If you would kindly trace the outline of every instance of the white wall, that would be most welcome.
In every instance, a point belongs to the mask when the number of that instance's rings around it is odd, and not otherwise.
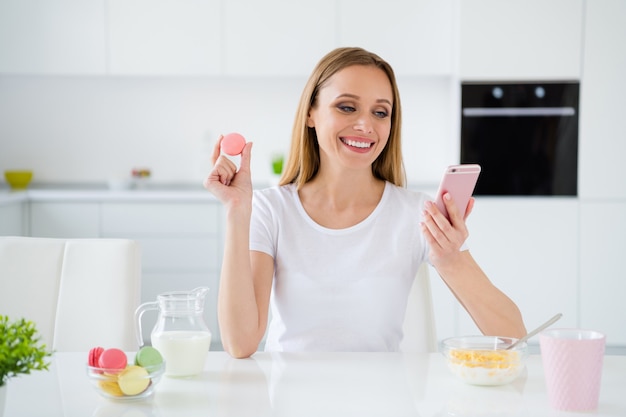
[[[253,154],[253,173],[255,181],[264,182],[270,178],[270,156],[275,152],[287,152],[294,114],[305,79],[273,78],[266,79],[178,77],[168,78],[0,75],[0,170],[27,168],[35,170],[34,182],[104,182],[110,178],[128,176],[133,167],[150,167],[155,182],[200,182],[210,166],[209,159],[213,144],[219,134],[238,131],[255,143]],[[443,164],[454,162],[458,156],[453,142],[452,81],[446,77],[412,78],[399,79],[404,115],[404,137],[408,176],[412,182],[437,182]]]

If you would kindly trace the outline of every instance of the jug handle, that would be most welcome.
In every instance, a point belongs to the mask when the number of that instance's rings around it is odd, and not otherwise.
[[[203,286],[201,287],[197,287],[192,290],[191,293],[197,296],[198,295],[199,295],[203,297],[211,290],[207,287]]]
[[[158,302],[148,302],[142,304],[136,309],[135,314],[135,330],[137,339],[140,349],[144,344],[142,333],[142,329],[141,320],[143,313],[149,310],[158,310]]]

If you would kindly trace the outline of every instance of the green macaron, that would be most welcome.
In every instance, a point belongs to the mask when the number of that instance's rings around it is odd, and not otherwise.
[[[135,364],[142,367],[146,368],[149,372],[153,372],[154,370],[158,369],[163,362],[163,358],[161,354],[157,349],[150,346],[143,346],[137,353],[135,357]]]

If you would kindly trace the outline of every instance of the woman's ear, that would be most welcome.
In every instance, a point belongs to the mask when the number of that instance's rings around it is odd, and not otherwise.
[[[306,123],[308,128],[313,128],[315,127],[315,123],[313,118],[311,115],[311,111],[309,110],[307,119]]]

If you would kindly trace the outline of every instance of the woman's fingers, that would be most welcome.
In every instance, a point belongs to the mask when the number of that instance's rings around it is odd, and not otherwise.
[[[215,165],[221,153],[221,142],[223,138],[223,135],[220,135],[214,146],[212,154],[211,159],[212,164]]]
[[[240,166],[239,171],[244,170],[246,173],[250,171],[251,151],[253,144],[252,142],[247,142],[242,151],[241,155]]]
[[[450,221],[442,214],[434,203],[430,201],[426,202],[424,207],[422,229],[425,237],[431,246],[432,254],[435,258],[440,259],[452,254],[456,254],[464,243],[468,236],[468,232],[465,223],[458,210],[448,195],[444,195],[444,203],[450,216]],[[467,208],[471,210],[473,203],[469,203]]]

